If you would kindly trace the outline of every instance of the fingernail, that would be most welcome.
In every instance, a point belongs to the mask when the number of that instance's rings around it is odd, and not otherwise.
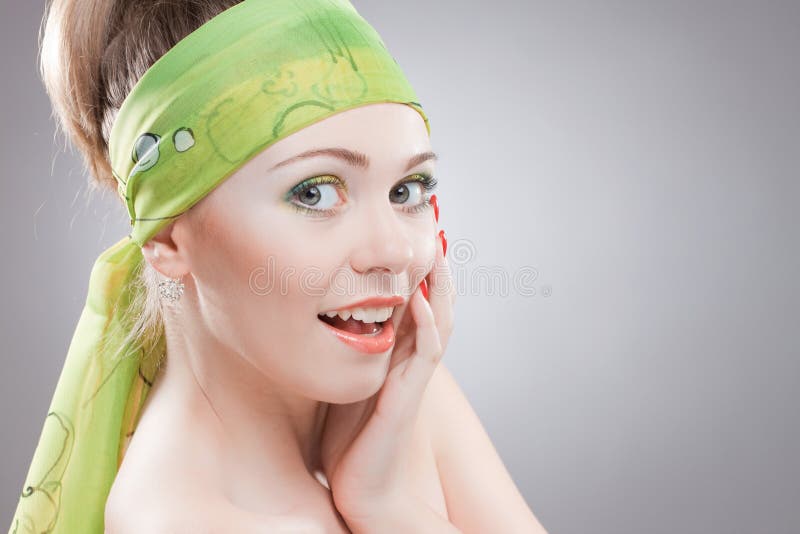
[[[427,282],[424,278],[420,284],[420,287],[425,298],[425,299],[429,301],[428,290]]]
[[[447,245],[447,241],[445,236],[445,232],[442,228],[442,230],[440,230],[439,235],[441,237],[442,241],[443,252],[443,256],[446,256]]]
[[[434,209],[435,219],[438,224],[439,217],[439,213],[438,200],[436,195],[435,194],[431,196],[430,201]]]

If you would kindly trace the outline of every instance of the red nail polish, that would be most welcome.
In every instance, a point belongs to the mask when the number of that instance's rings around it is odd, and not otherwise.
[[[424,278],[420,284],[420,287],[425,298],[425,299],[429,301],[428,290],[427,282]]]
[[[443,253],[443,255],[446,255],[447,245],[447,241],[445,236],[445,232],[442,228],[442,230],[440,230],[439,235],[442,239]]]
[[[432,205],[434,209],[435,219],[438,224],[439,216],[439,210],[437,197],[435,194],[430,197],[430,202]]]

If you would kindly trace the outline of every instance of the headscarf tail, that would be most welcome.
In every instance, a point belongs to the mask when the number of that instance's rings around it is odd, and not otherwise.
[[[140,287],[132,282],[142,265],[143,257],[139,246],[126,237],[104,251],[97,259],[91,272],[87,299],[73,336],[26,479],[10,531],[15,534],[50,532],[69,532],[102,532],[106,499],[134,430],[164,350],[164,337],[160,337],[146,356],[142,352],[142,348],[124,344],[129,329],[127,309]]]

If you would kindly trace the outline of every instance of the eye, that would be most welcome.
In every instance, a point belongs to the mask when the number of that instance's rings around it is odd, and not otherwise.
[[[336,205],[339,199],[339,196],[335,186],[328,184],[323,184],[316,186],[311,186],[303,190],[299,193],[298,197],[303,204],[317,207],[317,209],[328,209]]]
[[[296,210],[316,216],[322,216],[332,214],[341,199],[339,191],[346,188],[335,176],[326,175],[310,178],[297,185],[288,193],[286,198]]]
[[[392,202],[400,203],[402,204],[417,205],[422,201],[423,189],[422,184],[418,182],[407,182],[397,186],[391,191],[390,196]]]
[[[394,187],[390,192],[390,201],[403,205],[403,210],[410,213],[420,212],[430,206],[429,197],[425,194],[432,192],[436,187],[439,181],[427,174],[416,174],[413,178],[402,183]]]

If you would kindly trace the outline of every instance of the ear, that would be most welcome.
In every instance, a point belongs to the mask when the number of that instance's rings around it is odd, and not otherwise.
[[[142,252],[145,258],[151,265],[156,270],[164,276],[174,279],[178,279],[189,272],[189,265],[184,250],[177,246],[173,236],[175,220],[161,230],[142,246]]]

